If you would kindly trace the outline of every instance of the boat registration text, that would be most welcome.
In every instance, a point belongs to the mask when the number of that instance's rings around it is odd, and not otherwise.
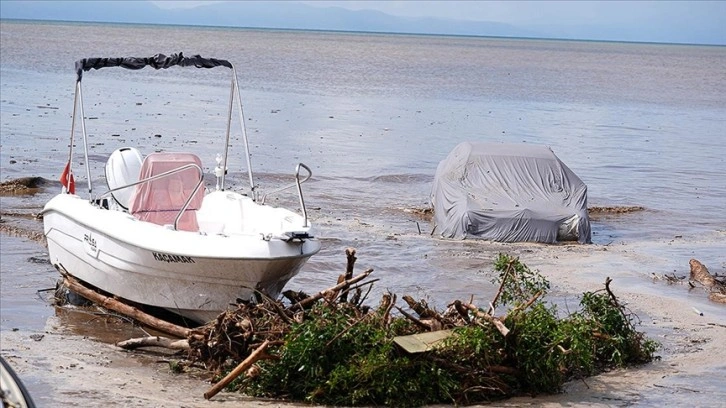
[[[188,256],[176,255],[160,253],[156,252],[152,252],[153,256],[154,256],[155,260],[163,262],[172,263],[195,263],[194,259]]]

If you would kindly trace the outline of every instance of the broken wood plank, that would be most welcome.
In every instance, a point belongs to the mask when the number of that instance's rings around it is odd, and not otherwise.
[[[441,344],[444,340],[454,335],[454,330],[440,330],[432,332],[421,333],[410,335],[394,337],[393,341],[407,352],[411,354],[429,351]]]

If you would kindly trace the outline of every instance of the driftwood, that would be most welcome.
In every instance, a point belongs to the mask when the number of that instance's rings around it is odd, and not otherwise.
[[[470,321],[469,313],[467,308],[463,306],[463,303],[459,300],[455,300],[449,307],[453,306],[456,311],[463,320],[468,324]]]
[[[327,304],[337,307],[335,301],[337,297],[330,294],[337,293],[346,285],[353,287],[372,273],[372,268],[364,273],[344,281],[313,296],[309,296],[301,292],[288,291],[285,297],[299,299],[286,308],[280,299],[279,301],[265,296],[258,302],[245,302],[238,304],[236,309],[227,310],[212,321],[201,327],[194,330],[195,337],[189,337],[190,349],[189,358],[193,361],[200,361],[211,371],[221,372],[230,360],[243,361],[256,346],[267,339],[271,342],[271,346],[282,340],[292,324],[303,322],[308,311],[315,303],[322,300]],[[360,307],[353,304],[339,303],[356,310]]]
[[[700,283],[709,294],[709,299],[712,301],[726,304],[726,285],[715,278],[702,263],[695,259],[691,259],[689,262],[690,266],[690,280]]]
[[[499,318],[491,316],[490,314],[480,311],[475,305],[469,304],[463,304],[462,306],[469,310],[477,317],[481,318],[494,325],[501,334],[505,337],[509,334],[510,331]]]
[[[425,330],[431,331],[432,329],[431,325],[419,319],[397,306],[396,305],[396,309],[405,317],[414,323],[421,328]]]
[[[346,248],[345,252],[347,259],[346,272],[342,280],[345,281],[352,279],[353,275],[354,265],[357,259],[356,254],[356,248]],[[344,303],[348,301],[347,300],[348,294],[350,290],[349,285],[342,288],[342,292],[340,296],[340,302]]]
[[[138,348],[151,347],[161,347],[174,350],[189,350],[190,346],[188,340],[184,339],[179,340],[158,336],[149,336],[147,337],[135,338],[115,343],[118,347],[129,350],[133,350]]]
[[[245,371],[258,361],[265,358],[270,358],[270,356],[266,354],[266,349],[270,344],[270,340],[266,340],[256,349],[234,369],[205,393],[204,394],[204,398],[208,400],[212,398]]]
[[[117,312],[134,319],[139,322],[162,332],[181,338],[187,338],[194,335],[191,329],[185,328],[157,318],[143,312],[137,308],[124,303],[116,299],[105,296],[86,287],[70,275],[65,271],[61,270],[65,285],[72,291],[98,304],[103,307]]]
[[[304,309],[308,305],[312,304],[318,300],[329,296],[334,293],[336,293],[342,289],[360,281],[364,279],[372,273],[374,269],[370,268],[365,271],[359,275],[350,279],[347,279],[333,287],[320,292],[312,296],[306,298],[297,303],[293,304],[287,310]]]
[[[397,298],[396,294],[387,293],[383,295],[379,308],[384,310],[382,321],[384,322],[385,328],[389,326],[391,321],[390,314],[392,309],[395,305]]]
[[[409,305],[409,307],[413,310],[423,319],[428,318],[435,318],[438,314],[434,310],[430,309],[426,301],[423,298],[419,301],[415,301],[411,296],[405,295],[401,298]]]

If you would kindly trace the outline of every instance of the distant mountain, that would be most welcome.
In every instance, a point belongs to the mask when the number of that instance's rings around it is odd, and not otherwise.
[[[711,11],[710,18],[704,18],[702,13],[688,13],[688,3],[677,3],[677,8],[670,8],[666,14],[635,1],[640,11],[627,19],[627,23],[595,24],[591,18],[565,22],[544,15],[522,26],[485,21],[458,20],[438,18],[411,18],[396,16],[373,10],[351,10],[338,7],[318,7],[294,1],[234,1],[206,4],[191,8],[163,9],[150,1],[73,1],[69,0],[33,1],[0,0],[0,18],[40,20],[214,26],[258,28],[297,29],[422,34],[464,35],[506,37],[552,38],[590,40],[667,42],[726,45],[726,33],[721,16],[726,16],[726,1],[709,3]]]
[[[275,2],[241,1],[208,4],[186,9],[163,9],[148,1],[17,1],[1,0],[0,5],[0,19],[18,19],[93,22],[158,24],[214,26],[261,28],[300,29],[425,34],[467,35],[513,37],[543,37],[547,34],[502,23],[439,19],[433,18],[405,18],[370,10],[353,11],[337,7],[315,7],[296,2]]]
[[[1,0],[0,5],[0,17],[4,19],[21,19],[92,22],[94,21],[127,23],[136,22],[144,23],[161,22],[165,17],[167,13],[150,2],[100,1],[9,1]]]

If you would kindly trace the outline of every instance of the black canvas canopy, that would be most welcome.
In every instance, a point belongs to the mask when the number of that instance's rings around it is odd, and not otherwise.
[[[81,81],[83,71],[87,71],[109,67],[120,67],[128,69],[137,70],[149,66],[155,69],[165,69],[174,66],[193,66],[199,68],[213,68],[219,66],[224,66],[229,68],[233,68],[232,64],[226,60],[210,58],[204,58],[199,55],[195,55],[191,57],[185,57],[181,52],[167,56],[163,54],[157,54],[151,57],[129,57],[107,58],[85,58],[78,61],[75,64],[77,75],[77,81]]]
[[[591,233],[587,207],[587,186],[548,147],[539,145],[472,142],[464,142],[455,147],[437,168],[431,198],[434,209],[436,226],[443,238],[476,238],[507,242],[524,241],[552,243],[563,240],[576,240],[582,243],[591,243]]]

